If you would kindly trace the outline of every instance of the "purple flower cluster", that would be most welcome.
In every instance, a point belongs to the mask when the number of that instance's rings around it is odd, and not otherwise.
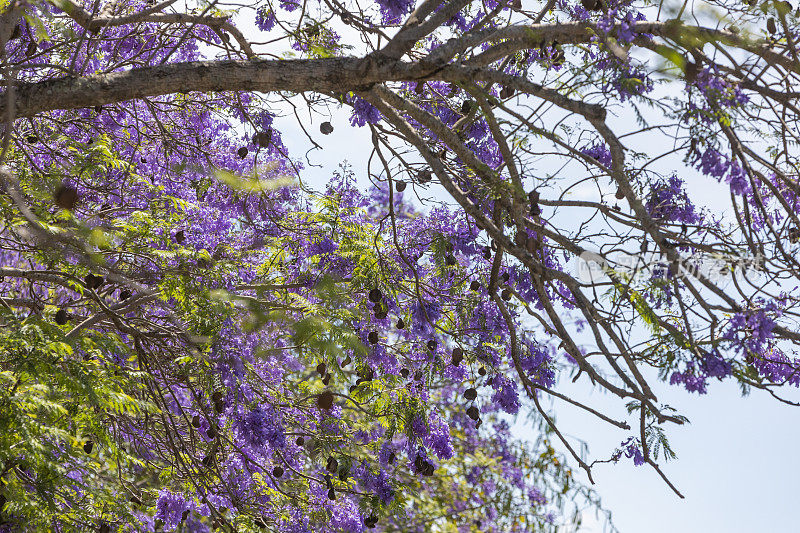
[[[746,195],[751,191],[750,184],[744,171],[737,162],[731,160],[712,147],[708,147],[702,154],[694,153],[694,160],[696,168],[706,175],[714,177],[720,182],[723,178],[730,186],[732,191],[736,194]]]
[[[612,164],[612,156],[610,151],[604,143],[597,143],[589,147],[587,147],[581,150],[583,154],[593,158],[607,168],[611,168]]]
[[[690,224],[698,224],[704,218],[696,212],[695,208],[684,189],[684,182],[674,174],[666,182],[660,181],[652,184],[645,206],[650,216],[656,219],[667,221],[675,221]]]
[[[374,124],[381,120],[381,115],[378,109],[362,98],[355,97],[353,101],[353,111],[350,118],[351,125],[361,127],[365,126],[367,123]]]

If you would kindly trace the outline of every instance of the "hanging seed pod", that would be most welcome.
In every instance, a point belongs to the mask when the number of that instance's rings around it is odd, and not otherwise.
[[[179,230],[179,231],[175,233],[173,237],[176,243],[181,244],[186,241],[185,240],[185,233],[183,230]]]
[[[380,302],[381,301],[383,297],[382,293],[379,289],[375,288],[371,290],[370,290],[368,294],[368,297],[371,302],[376,303]]]
[[[414,380],[418,381],[422,381],[423,377],[423,372],[419,370],[415,372],[414,376]]]
[[[331,409],[333,404],[334,396],[332,392],[327,390],[317,395],[317,404],[319,408],[327,410]]]
[[[483,257],[487,260],[491,260],[492,258],[491,248],[488,246],[484,248]]]
[[[122,289],[119,294],[119,300],[121,301],[125,301],[129,299],[132,295],[131,291],[127,289]]]
[[[341,366],[344,367],[350,364],[352,361],[351,357],[349,355],[342,361]]]
[[[466,411],[467,416],[473,420],[477,420],[479,417],[479,413],[478,409],[475,405],[471,405]]]
[[[185,510],[184,510],[181,516],[181,522],[185,522],[189,516],[191,510],[187,509]]]
[[[200,428],[201,424],[201,420],[199,415],[194,415],[192,419],[191,423],[194,428]]]
[[[272,471],[273,476],[277,478],[281,478],[284,473],[284,469],[283,468],[279,466],[275,466]]]
[[[491,377],[487,379],[486,384],[488,386],[492,386],[493,382],[493,377]]]
[[[457,262],[454,256],[452,255],[448,255],[445,257],[445,261],[448,266],[452,266],[456,265]]]
[[[776,23],[774,18],[770,17],[771,18],[768,18],[766,26],[767,26],[767,30],[769,33],[774,35],[777,31],[777,28]]]
[[[84,452],[87,454],[91,454],[93,449],[93,443],[90,439],[84,443],[83,448]]]
[[[327,367],[325,363],[324,362],[317,364],[316,370],[319,374],[321,377],[325,375],[327,371]]]
[[[322,380],[322,383],[327,386],[329,383],[331,378],[330,374],[328,374],[324,376]]]
[[[463,360],[463,352],[458,348],[454,349],[451,360],[453,366],[458,366]],[[458,350],[460,351],[455,351]]]
[[[501,275],[501,282],[504,283],[508,283],[508,282],[510,278],[510,274],[507,272],[503,272]]]
[[[405,323],[402,318],[399,318],[396,324],[396,328],[399,329],[404,329],[405,327]]]
[[[218,433],[214,427],[209,427],[206,432],[207,437],[210,439],[214,439],[217,437]]]
[[[220,391],[216,391],[212,394],[211,398],[214,403],[218,403],[218,402],[222,401],[222,392]]]
[[[419,183],[422,184],[429,182],[432,178],[432,174],[431,170],[427,169],[423,169],[417,174],[416,178]]]
[[[479,418],[475,424],[475,428],[478,429],[482,424],[482,420],[480,419]]]
[[[74,210],[78,200],[78,194],[76,189],[68,185],[62,184],[55,192],[53,197],[56,205],[63,209]]]
[[[463,394],[463,395],[466,400],[471,401],[475,400],[477,396],[477,392],[475,388],[467,388]]]
[[[39,142],[39,140],[38,136],[34,135],[30,135],[26,137],[26,141],[31,144],[34,144]]]
[[[253,143],[262,148],[268,147],[270,143],[272,134],[272,130],[268,128],[268,130],[261,132],[256,133],[253,138]]]
[[[298,446],[303,446],[304,442],[304,437],[302,436],[298,436],[295,441]]]
[[[512,294],[511,290],[506,288],[501,293],[501,298],[505,301],[509,301],[511,298]]]
[[[400,371],[400,375],[404,378],[406,378],[409,376],[410,372],[407,368],[402,368]]]
[[[485,367],[481,366],[478,371],[478,373],[480,376],[484,376],[486,375],[486,371]]]
[[[330,500],[334,500],[336,499],[335,490],[332,488],[330,488],[327,495]]]
[[[242,147],[237,150],[237,155],[238,155],[240,159],[244,159],[248,154],[248,152],[249,152],[247,147]]]
[[[338,462],[334,457],[330,457],[327,459],[326,470],[332,474],[335,474],[338,469]]]
[[[423,82],[418,82],[415,87],[414,91],[417,95],[421,95],[424,93],[425,87],[425,83]]]
[[[435,351],[437,344],[438,343],[434,340],[431,340],[427,341],[426,345],[429,351]]]
[[[625,198],[624,192],[623,192],[621,188],[619,188],[616,193],[615,196],[617,199],[621,200]]]
[[[327,121],[323,122],[320,126],[320,132],[325,135],[328,135],[334,131],[334,129],[331,123]]]
[[[473,280],[470,284],[470,290],[474,291],[478,291],[480,288],[480,283],[477,281]]]
[[[379,320],[383,320],[383,319],[387,318],[388,314],[386,311],[380,311],[375,314],[375,318]]]
[[[465,100],[462,104],[460,110],[462,115],[467,115],[471,110],[473,106],[473,102],[470,100]]]
[[[512,0],[510,4],[511,8],[517,10],[521,10],[522,8],[522,0]]]
[[[501,99],[507,99],[513,96],[514,94],[514,89],[510,87],[506,86],[503,86],[500,91],[499,95]]]
[[[140,160],[141,163],[147,163],[147,159],[145,157],[141,157]]]
[[[374,345],[378,343],[379,339],[378,333],[375,331],[371,331],[368,335],[368,339],[369,343]]]
[[[55,320],[56,324],[60,325],[64,325],[68,322],[69,318],[67,311],[63,309],[59,309],[56,313],[55,316]]]
[[[396,190],[399,192],[403,192],[406,188],[406,183],[403,181],[396,181],[395,186]]]

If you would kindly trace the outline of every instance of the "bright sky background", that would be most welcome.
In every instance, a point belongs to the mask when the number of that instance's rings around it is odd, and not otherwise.
[[[733,382],[710,382],[709,394],[701,396],[658,382],[655,375],[647,376],[662,404],[670,404],[692,422],[684,427],[668,426],[668,437],[679,459],[662,465],[662,469],[687,499],[680,500],[651,468],[634,467],[631,460],[623,458],[617,465],[598,465],[594,468],[595,486],[605,508],[611,510],[614,523],[622,533],[743,533],[747,532],[790,533],[800,531],[795,507],[800,493],[800,409],[781,404],[760,390],[743,399]],[[320,190],[345,159],[350,163],[360,184],[367,186],[366,162],[372,146],[369,129],[351,127],[348,122],[349,111],[334,112],[330,119],[336,131],[327,137],[319,134],[320,117],[312,123],[306,114],[301,116],[306,128],[323,148],[310,153],[302,178],[306,184]],[[560,429],[575,445],[579,439],[588,442],[591,459],[606,459],[631,433],[617,429],[576,408],[557,402],[554,412]],[[625,418],[624,405],[618,398],[590,388],[584,376],[576,385],[564,378],[558,389],[615,418]],[[695,204],[724,207],[730,201],[726,188],[684,175]],[[288,116],[275,122],[292,157],[303,157],[311,145],[287,109]],[[603,529],[601,523],[588,514],[579,532],[600,533]],[[263,35],[252,31],[252,24],[239,25],[248,37],[262,41]],[[535,438],[521,421],[514,428],[521,438]],[[662,164],[683,168],[678,159],[664,160]],[[794,389],[788,398],[800,402],[800,394]],[[581,473],[581,481],[589,482]]]

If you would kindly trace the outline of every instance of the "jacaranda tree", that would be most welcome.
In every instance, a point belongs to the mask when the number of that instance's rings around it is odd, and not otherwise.
[[[578,522],[583,511],[601,505],[590,486],[595,463],[626,460],[657,470],[669,490],[680,491],[658,466],[674,455],[668,441],[670,426],[687,420],[656,397],[669,384],[704,394],[712,377],[789,402],[784,389],[800,385],[798,302],[800,220],[798,15],[788,2],[769,0],[546,0],[422,0],[259,0],[249,3],[112,0],[3,0],[0,27],[2,56],[0,209],[0,529],[7,531],[498,531],[549,531]],[[366,168],[342,166],[323,187],[304,182],[304,158],[272,124],[278,115],[293,115],[316,150],[356,127],[370,132]],[[620,445],[607,456],[587,457],[556,426],[550,404],[596,415],[620,433]],[[604,413],[569,396],[559,385],[570,379],[618,397],[619,410]],[[518,415],[538,438],[521,442],[510,430]],[[575,271],[577,259],[594,258],[594,277]],[[716,191],[707,205],[693,197],[696,190]]]

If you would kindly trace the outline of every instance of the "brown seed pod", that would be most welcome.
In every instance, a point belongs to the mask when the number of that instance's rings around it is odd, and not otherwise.
[[[428,342],[427,340],[426,347],[427,347],[429,351],[435,351],[437,344],[438,343],[434,340],[429,340]]]
[[[506,301],[508,301],[511,299],[512,293],[510,289],[506,288],[501,293],[501,298]]]
[[[326,363],[322,362],[317,365],[316,370],[320,375],[320,376],[324,376],[327,372],[327,368]]]
[[[470,100],[465,100],[462,104],[460,110],[462,115],[467,115],[471,110],[473,106],[473,102]]]
[[[334,129],[331,123],[327,121],[324,122],[320,124],[320,132],[325,135],[328,135],[334,131]]]
[[[186,241],[185,240],[185,232],[182,230],[180,230],[175,233],[173,237],[176,243],[181,244]]]
[[[34,135],[30,135],[26,137],[26,141],[31,144],[34,144],[39,142],[39,140],[38,136]]]
[[[478,409],[475,405],[471,405],[466,411],[467,416],[473,420],[477,420],[479,417],[479,413]]]
[[[127,289],[122,289],[119,294],[119,300],[121,301],[125,301],[129,299],[132,295],[131,291]]]
[[[445,262],[448,266],[452,266],[456,265],[457,261],[453,255],[447,255],[445,258]]]
[[[284,470],[283,468],[279,466],[275,466],[273,469],[272,473],[274,477],[279,478],[283,476]]]
[[[333,457],[329,457],[327,461],[326,468],[326,470],[332,474],[335,474],[338,469],[338,461]]]
[[[322,380],[322,383],[327,386],[329,383],[331,378],[330,374],[328,374],[324,376]]]
[[[624,192],[623,192],[621,188],[619,188],[616,193],[615,196],[617,199],[621,200],[625,198]]]
[[[432,178],[432,174],[431,170],[427,169],[424,169],[419,172],[418,173],[416,177],[417,181],[422,184],[429,182]]]
[[[84,452],[87,454],[91,454],[93,449],[93,443],[90,439],[84,443],[83,448]]]
[[[349,365],[352,361],[351,357],[349,355],[342,361],[341,366],[344,366],[342,367]]]
[[[463,352],[464,351],[459,348],[457,348],[453,350],[451,361],[454,366],[458,366],[463,359]]]
[[[777,32],[777,28],[776,23],[774,18],[771,17],[767,19],[767,30],[770,34],[774,34]]]
[[[404,329],[405,327],[405,323],[402,318],[399,318],[396,324],[396,328],[399,329]]]
[[[368,334],[368,339],[369,343],[374,345],[378,343],[379,339],[378,333],[375,331],[373,331]]]
[[[424,93],[425,87],[425,83],[423,82],[418,82],[415,87],[414,91],[417,95],[421,95]]]
[[[248,148],[243,146],[244,147],[240,147],[237,151],[237,155],[238,155],[240,159],[244,159],[248,154],[249,151]]]
[[[332,392],[327,390],[317,395],[317,404],[319,408],[328,410],[332,408],[334,397]]]
[[[218,434],[215,428],[210,426],[206,432],[206,434],[209,439],[214,439],[216,438]]]
[[[373,288],[373,289],[369,291],[368,296],[369,300],[374,303],[378,303],[382,300],[383,296],[382,292],[377,288]]]
[[[327,495],[330,500],[335,500],[336,498],[335,492],[333,488],[330,488]]]
[[[481,366],[478,371],[478,373],[481,377],[482,376],[486,375],[486,371],[485,367]]]
[[[407,368],[402,368],[400,371],[400,375],[404,378],[406,378],[409,376],[410,372]]]
[[[199,415],[194,415],[192,419],[191,423],[194,428],[200,428],[201,424],[201,420]]]
[[[507,99],[513,96],[515,92],[513,88],[507,86],[503,86],[500,91],[499,95],[501,99]]]
[[[492,257],[491,248],[487,246],[484,249],[483,255],[486,260],[491,260]]]
[[[478,291],[480,288],[480,283],[477,281],[473,280],[470,284],[470,289],[473,291]]]
[[[63,184],[54,192],[54,200],[56,204],[63,209],[74,210],[78,200],[78,193],[76,189],[68,185]]]
[[[253,138],[253,143],[262,148],[268,147],[270,143],[272,134],[272,130],[268,128],[268,130],[261,132],[256,133]]]
[[[67,311],[63,309],[59,309],[56,313],[55,316],[55,320],[56,324],[60,325],[64,325],[68,322],[69,318]]]
[[[419,371],[416,371],[414,375],[414,379],[417,381],[422,381],[424,375],[422,371],[418,370]]]
[[[464,391],[463,395],[466,400],[471,401],[475,400],[477,396],[477,392],[475,388],[469,388]]]
[[[396,190],[399,192],[403,192],[406,188],[406,183],[403,181],[396,181],[395,186]]]

